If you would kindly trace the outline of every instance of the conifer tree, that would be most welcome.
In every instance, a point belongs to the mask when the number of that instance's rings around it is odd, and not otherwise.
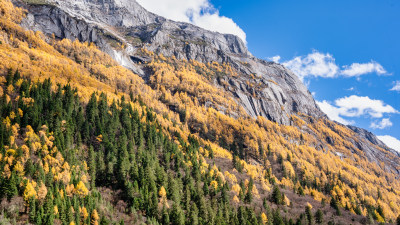
[[[339,215],[341,214],[339,205],[338,204],[335,198],[332,197],[331,200],[330,204],[332,208],[336,210],[336,214]]]
[[[162,211],[162,219],[161,217],[162,224],[170,224],[170,219],[169,214],[164,204]]]
[[[274,186],[274,187],[271,197],[272,202],[273,202],[278,205],[281,205],[283,203],[282,194],[279,187],[278,186]]]
[[[175,203],[173,206],[171,214],[172,214],[171,222],[174,224],[180,225],[184,225],[185,223],[185,216],[179,204]]]
[[[13,171],[8,181],[5,182],[5,193],[9,201],[12,198],[13,196],[18,195],[17,180],[17,174],[16,176],[15,171]]]
[[[305,211],[305,212],[307,219],[309,225],[313,224],[313,215],[311,209],[311,205],[309,204],[307,204]]]
[[[192,204],[190,208],[190,214],[189,218],[190,224],[197,225],[199,224],[198,215],[198,210],[196,204]]]
[[[96,156],[94,151],[93,146],[90,146],[89,151],[89,157],[88,162],[90,178],[91,180],[90,185],[92,189],[95,187],[96,181]]]
[[[315,219],[318,224],[322,224],[323,222],[323,213],[321,209],[318,209],[315,215]]]
[[[247,203],[251,203],[252,201],[253,195],[252,197],[253,184],[253,180],[251,177],[250,180],[248,184],[247,191],[245,198],[245,199]]]
[[[29,221],[33,223],[35,222],[36,212],[36,202],[34,198],[35,197],[30,197],[29,202]]]
[[[280,212],[279,208],[275,210],[273,214],[273,225],[283,225],[285,224],[280,213]]]

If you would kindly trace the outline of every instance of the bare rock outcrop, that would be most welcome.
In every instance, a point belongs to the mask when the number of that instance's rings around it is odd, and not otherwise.
[[[326,116],[319,109],[310,93],[296,75],[281,65],[258,59],[251,55],[242,40],[237,36],[208,31],[188,23],[175,22],[156,15],[146,10],[133,0],[46,0],[44,4],[26,4],[16,0],[17,4],[26,8],[29,13],[23,24],[26,28],[41,31],[49,35],[54,34],[56,38],[78,39],[82,41],[93,42],[103,50],[109,54],[122,65],[143,76],[145,75],[135,58],[137,51],[143,47],[166,56],[174,56],[179,59],[191,59],[203,62],[213,62],[228,63],[240,72],[241,76],[228,80],[231,85],[228,89],[251,117],[262,116],[282,124],[290,124],[290,115],[299,112],[315,117],[321,117]],[[257,75],[264,88],[254,90],[245,83],[251,73]],[[123,50],[113,47],[114,42],[124,43],[127,47]]]

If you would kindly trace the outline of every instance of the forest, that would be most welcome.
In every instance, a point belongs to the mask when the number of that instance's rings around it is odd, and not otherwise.
[[[301,114],[291,115],[291,126],[280,125],[263,117],[249,118],[231,94],[212,84],[211,78],[240,75],[229,64],[205,63],[169,58],[144,49],[140,52],[154,60],[142,66],[152,71],[148,85],[137,75],[122,67],[92,44],[46,37],[39,32],[27,31],[18,25],[24,16],[24,10],[13,6],[9,0],[0,0],[0,11],[0,224],[221,224],[333,224],[400,223],[400,182],[394,170],[383,163],[371,162],[355,144],[354,132],[344,126],[325,119],[315,119]],[[382,148],[387,158],[397,157]],[[248,80],[257,85],[254,77]]]

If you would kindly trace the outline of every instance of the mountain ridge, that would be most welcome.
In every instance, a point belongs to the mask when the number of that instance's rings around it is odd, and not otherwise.
[[[229,63],[240,73],[238,77],[219,77],[213,80],[214,84],[230,92],[251,117],[263,116],[271,120],[289,126],[291,114],[303,113],[318,118],[327,116],[320,110],[311,94],[298,78],[297,76],[280,64],[265,61],[252,56],[240,38],[230,34],[222,34],[205,30],[188,23],[171,21],[147,11],[135,1],[119,0],[92,0],[88,1],[78,0],[71,1],[55,0],[46,0],[40,4],[21,5],[28,9],[28,15],[21,25],[27,28],[41,31],[48,35],[54,35],[58,38],[76,39],[94,43],[125,67],[140,75],[146,80],[148,76],[143,69],[141,63],[147,60],[138,56],[141,48],[145,47],[154,52],[167,56],[173,56],[179,59],[194,60],[202,62],[212,62]],[[370,141],[365,134],[369,132],[362,128],[355,129],[350,128],[358,133],[359,137],[381,147],[388,149],[382,142]],[[253,84],[249,85],[245,82],[253,79],[256,75],[255,85],[261,83],[266,87],[260,89],[252,88]],[[120,46],[110,45],[110,39],[121,41]],[[370,152],[377,152],[367,145],[362,148]],[[178,43],[171,33],[182,36]],[[207,50],[210,43],[213,48],[217,51]],[[138,37],[141,43],[137,46],[133,46],[137,41]],[[121,34],[121,29],[125,32],[125,36]],[[373,153],[369,160],[374,160]],[[125,40],[134,37],[133,41]],[[205,32],[209,37],[203,37]],[[398,152],[391,150],[397,156]],[[228,83],[228,87],[221,85]],[[121,44],[127,47],[120,48]],[[21,4],[21,0],[15,2]]]
[[[237,79],[233,78],[227,80],[221,79],[229,84],[234,84],[226,89],[236,96],[237,101],[243,106],[250,116],[255,117],[260,115],[282,124],[290,124],[289,114],[300,112],[317,117],[326,116],[319,109],[310,93],[294,74],[281,65],[258,59],[251,55],[242,41],[234,35],[216,33],[199,28],[191,24],[171,21],[148,12],[134,1],[84,1],[80,0],[70,1],[53,0],[50,5],[27,5],[30,14],[23,23],[25,27],[41,31],[49,35],[55,34],[57,38],[78,39],[82,41],[94,42],[101,49],[109,54],[122,65],[130,69],[143,77],[147,76],[139,65],[131,59],[143,47],[158,54],[162,54],[166,56],[173,56],[179,59],[196,60],[202,62],[211,62],[228,63],[234,67],[240,74]],[[244,82],[252,75],[260,76],[257,81],[269,87],[261,89],[252,88]],[[133,40],[120,40],[120,45],[126,45],[126,48],[113,48],[106,41],[111,38],[114,43],[121,39],[133,38]],[[101,15],[102,10],[108,14],[89,20],[90,15],[86,15],[81,12],[92,12],[96,15]],[[136,8],[125,17],[125,11],[118,9],[122,6]],[[254,98],[251,93],[253,92],[260,98]],[[110,21],[109,16],[119,19]],[[107,27],[106,32],[102,31],[102,27]],[[135,27],[125,27],[125,23],[129,25]],[[276,113],[283,109],[284,113]],[[133,22],[138,17],[138,22]]]
[[[66,29],[62,35],[77,34],[77,38],[61,39],[50,33],[25,30],[18,25],[26,12],[14,8],[5,0],[0,2],[0,111],[3,122],[0,127],[2,141],[0,147],[0,181],[0,198],[7,217],[15,218],[19,221],[28,221],[39,224],[43,221],[86,223],[100,220],[95,216],[87,217],[98,210],[102,223],[108,220],[115,223],[122,219],[125,223],[144,222],[152,224],[163,223],[179,223],[190,223],[198,218],[200,224],[228,222],[234,224],[282,224],[282,216],[285,224],[316,222],[325,217],[324,222],[344,224],[364,224],[369,221],[392,222],[400,212],[400,199],[398,175],[399,163],[398,156],[365,130],[343,126],[324,117],[317,118],[301,113],[290,114],[289,125],[274,122],[262,116],[252,117],[241,106],[235,97],[233,87],[242,88],[258,99],[256,91],[250,92],[252,86],[270,89],[284,85],[273,80],[268,81],[253,74],[243,74],[229,63],[208,62],[204,63],[195,60],[179,59],[142,48],[128,58],[145,73],[140,77],[123,67],[92,43],[83,43],[75,39],[102,33],[91,33],[96,27],[72,17],[56,7],[42,4],[33,6],[30,21],[48,22]],[[17,213],[10,211],[17,202],[24,204],[36,203],[37,211],[29,207]],[[105,38],[114,51],[126,50],[127,46]],[[282,71],[273,76],[292,82]],[[44,213],[43,209],[52,209],[53,204],[59,214]],[[52,11],[55,16],[51,23],[47,13]],[[68,201],[73,201],[73,210],[69,209]],[[280,106],[276,113],[285,113]],[[47,196],[42,190],[49,190]]]

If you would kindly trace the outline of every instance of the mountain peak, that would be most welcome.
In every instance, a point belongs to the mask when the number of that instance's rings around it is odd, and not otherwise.
[[[109,0],[105,1],[95,0],[86,1],[82,0],[67,1],[61,0],[53,0],[48,6],[34,4],[26,5],[31,15],[24,23],[27,28],[41,31],[49,35],[54,34],[58,38],[78,39],[82,41],[93,42],[103,50],[109,54],[122,65],[144,77],[148,76],[144,73],[142,66],[131,60],[141,48],[145,48],[156,53],[169,57],[173,56],[179,59],[194,60],[206,63],[210,62],[227,63],[240,73],[237,78],[222,77],[219,81],[225,80],[228,84],[235,84],[227,86],[227,91],[231,92],[251,117],[264,116],[279,123],[290,124],[290,114],[302,113],[316,117],[324,116],[316,104],[312,96],[296,75],[280,65],[260,60],[252,56],[241,39],[233,35],[208,31],[188,23],[170,21],[147,11],[135,1],[121,0]],[[252,81],[258,88],[249,86],[246,81],[254,75],[260,78]],[[121,49],[118,45],[127,47]]]
[[[0,117],[2,122],[0,129],[0,201],[1,221],[21,223],[47,224],[123,224],[220,224],[225,222],[235,224],[307,224],[320,223],[337,224],[365,224],[369,222],[394,222],[400,211],[399,155],[389,149],[372,134],[364,130],[330,121],[317,107],[311,94],[293,73],[282,65],[258,59],[243,51],[234,47],[235,37],[210,32],[188,24],[174,22],[161,17],[150,24],[131,26],[109,24],[123,19],[124,12],[117,7],[122,1],[88,1],[86,6],[83,1],[47,3],[39,0],[31,0],[29,4],[19,2],[27,11],[13,6],[10,0],[1,0],[0,5]],[[105,12],[98,17],[87,16],[95,12],[97,6]],[[115,12],[104,11],[105,4]],[[37,30],[44,33],[23,29],[22,25],[27,28]],[[29,13],[21,23],[25,12]]]

